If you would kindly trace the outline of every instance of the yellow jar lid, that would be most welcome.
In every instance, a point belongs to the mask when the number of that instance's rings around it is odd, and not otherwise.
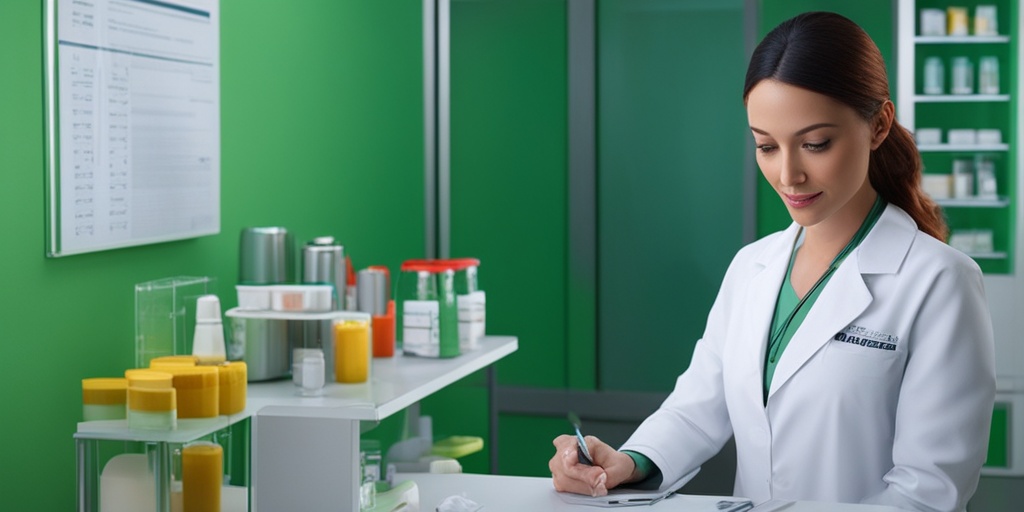
[[[188,355],[174,355],[172,356],[164,356],[153,358],[150,362],[150,368],[156,368],[164,366],[184,366],[189,367],[198,365],[198,359],[196,356]]]
[[[149,369],[130,369],[125,371],[125,375],[127,379],[129,388],[169,389],[172,388],[172,375],[164,371],[156,371]]]
[[[336,331],[354,331],[365,330],[369,327],[369,323],[365,321],[353,320],[347,320],[343,321],[335,322],[334,327]]]
[[[173,377],[173,387],[176,389],[196,389],[217,388],[219,384],[219,372],[217,368],[212,366],[197,366],[193,367],[173,367],[161,368],[161,370],[171,374]]]
[[[164,412],[176,410],[176,394],[175,389],[157,389],[129,387],[127,392],[128,400],[128,409],[136,411],[157,412]]]
[[[219,371],[220,383],[222,386],[230,383],[245,382],[247,378],[247,366],[245,362],[241,361],[229,361],[214,367]]]
[[[126,391],[128,384],[127,379],[123,378],[88,378],[82,380],[82,398],[83,404],[96,405],[113,405],[126,403]]]
[[[223,448],[218,444],[206,441],[197,441],[186,445],[182,449],[182,455],[190,457],[214,457],[221,458],[223,453]]]

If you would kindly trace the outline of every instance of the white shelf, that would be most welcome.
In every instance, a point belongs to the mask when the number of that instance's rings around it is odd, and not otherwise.
[[[1007,43],[1010,41],[1010,36],[996,35],[994,36],[915,36],[913,40],[918,44],[978,44]]]
[[[1006,259],[1009,255],[1005,252],[987,252],[983,253],[967,252],[967,255],[974,259]]]
[[[460,379],[488,366],[517,350],[518,338],[510,336],[488,336],[483,338],[478,349],[450,359],[437,359],[412,356],[396,356],[392,358],[375,358],[371,367],[370,382],[359,384],[327,383],[321,396],[311,397],[300,396],[297,388],[290,380],[264,383],[251,383],[248,388],[248,404],[261,416],[279,416],[303,418],[321,418],[378,421],[398,412]]]
[[[1009,198],[988,199],[969,198],[963,199],[935,199],[936,203],[943,207],[956,207],[979,208],[1001,208],[1009,205]]]
[[[957,94],[935,95],[925,95],[919,94],[912,97],[914,101],[920,103],[939,103],[984,102],[1009,102],[1011,96],[1007,94],[988,95],[976,94]]]
[[[510,336],[489,336],[483,338],[478,349],[450,359],[436,359],[397,355],[391,358],[374,358],[371,368],[370,383],[354,384],[327,383],[321,396],[303,397],[291,379],[260,383],[249,383],[247,390],[247,401],[245,410],[235,415],[196,419],[179,419],[175,430],[166,431],[130,429],[126,420],[111,420],[80,422],[73,438],[112,440],[184,443],[203,437],[257,414],[263,415],[379,421],[398,412],[460,379],[488,366],[517,350],[518,338]]]
[[[919,152],[1001,152],[1009,150],[1009,144],[975,144],[971,145],[963,144],[930,144],[926,145],[918,145]]]
[[[244,310],[236,307],[225,312],[225,316],[232,318],[283,320],[329,320],[340,319],[370,321],[371,317],[368,313],[349,311],[327,311],[319,312],[297,311],[257,310]]]

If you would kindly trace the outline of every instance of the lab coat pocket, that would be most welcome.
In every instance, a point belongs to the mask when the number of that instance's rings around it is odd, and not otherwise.
[[[901,352],[896,348],[881,347],[876,344],[868,344],[854,343],[832,339],[825,347],[824,358],[827,366],[840,373],[877,375],[889,372],[898,362],[901,358]]]

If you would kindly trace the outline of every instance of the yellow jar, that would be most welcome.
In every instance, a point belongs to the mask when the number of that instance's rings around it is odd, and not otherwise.
[[[223,450],[221,446],[215,443],[205,442],[195,442],[184,447],[181,452],[182,494],[183,510],[190,512],[221,512],[221,490],[223,478]]]
[[[216,366],[219,372],[219,414],[224,415],[238,414],[244,410],[247,396],[247,367],[245,362],[239,361],[232,361]]]
[[[197,366],[193,367],[165,367],[160,369],[170,373],[173,377],[173,386],[177,393],[177,418],[182,419],[216,417],[219,413],[219,373],[217,368],[212,366]]]
[[[368,381],[371,354],[368,322],[347,320],[334,322],[335,345],[334,350],[334,359],[335,381],[342,383],[359,383]]]
[[[126,378],[88,378],[82,380],[83,421],[107,420],[126,419],[127,387],[128,383]]]
[[[174,388],[162,389],[129,386],[127,393],[128,407],[127,415],[129,427],[134,429],[153,430],[174,430],[176,426],[176,394]]]

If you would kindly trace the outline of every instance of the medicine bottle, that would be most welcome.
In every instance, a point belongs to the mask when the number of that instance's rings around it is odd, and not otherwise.
[[[396,319],[399,323],[397,334],[401,336],[401,345],[404,353],[426,357],[454,357],[460,354],[458,331],[458,313],[454,285],[455,273],[446,262],[435,260],[410,260],[402,263],[396,295],[397,314]]]

